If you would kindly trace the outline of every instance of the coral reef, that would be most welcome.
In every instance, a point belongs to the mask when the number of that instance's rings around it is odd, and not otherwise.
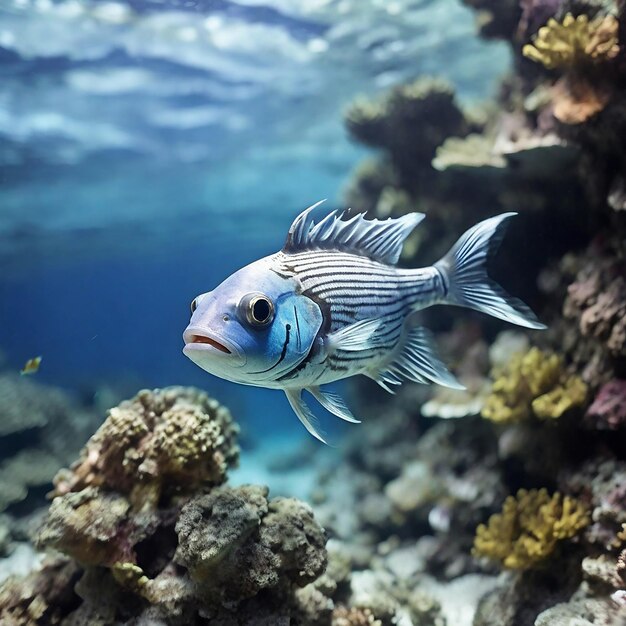
[[[38,547],[52,548],[71,558],[49,561],[24,579],[9,578],[0,590],[0,618],[3,623],[30,624],[42,619],[61,624],[150,623],[189,624],[207,620],[215,624],[250,623],[245,616],[257,615],[258,623],[278,624],[294,615],[309,616],[298,623],[317,625],[320,613],[312,607],[327,606],[321,613],[329,618],[333,607],[330,595],[306,593],[304,588],[322,575],[327,565],[326,536],[307,505],[292,498],[268,498],[268,488],[259,486],[222,487],[227,469],[238,461],[237,428],[227,410],[203,393],[190,388],[176,387],[139,392],[134,398],[109,411],[107,419],[85,447],[72,470],[58,473],[55,496],[38,534]]]
[[[425,77],[394,87],[374,101],[359,97],[344,115],[350,137],[377,152],[358,166],[346,189],[346,203],[382,218],[423,210],[429,217],[407,242],[400,262],[415,265],[439,258],[461,231],[484,217],[508,210],[522,213],[490,267],[493,276],[532,305],[550,328],[542,333],[500,331],[503,324],[466,311],[460,324],[451,312],[424,311],[423,322],[435,330],[443,359],[467,388],[461,392],[406,384],[392,398],[364,380],[352,386],[353,401],[366,422],[350,434],[339,453],[307,448],[271,459],[273,474],[301,483],[303,467],[314,486],[307,504],[289,497],[272,497],[263,485],[227,485],[227,472],[238,462],[237,429],[228,411],[199,391],[179,387],[142,392],[113,410],[70,468],[57,474],[53,501],[39,526],[37,546],[57,551],[26,577],[10,577],[0,589],[0,622],[10,624],[187,624],[282,626],[544,626],[551,624],[623,624],[626,618],[626,265],[626,91],[626,3],[598,0],[465,0],[475,10],[481,35],[509,40],[513,63],[494,102],[463,109],[447,82]],[[0,507],[43,489],[67,445],[51,428],[77,410],[36,384],[0,375],[0,410],[8,412],[0,427],[1,449],[22,442],[0,465]],[[10,519],[0,521],[0,550],[8,554],[17,540],[25,546],[30,531],[16,529]],[[39,445],[25,444],[36,433]]]
[[[536,565],[551,555],[559,541],[572,537],[590,523],[587,512],[583,505],[570,497],[555,492],[551,497],[545,489],[528,491],[520,489],[515,497],[510,496],[505,501],[502,512],[491,517],[487,525],[478,526],[474,543],[474,555],[484,556],[502,563],[504,567],[515,569],[527,569]]]

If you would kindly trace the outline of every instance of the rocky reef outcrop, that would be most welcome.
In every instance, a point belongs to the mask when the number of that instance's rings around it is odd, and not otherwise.
[[[110,410],[100,429],[92,436],[71,468],[57,473],[53,500],[36,537],[40,550],[53,550],[41,566],[23,578],[10,577],[0,589],[0,622],[13,625],[48,624],[288,624],[299,614],[302,624],[315,624],[320,617],[317,605],[329,621],[333,605],[331,597],[306,588],[323,574],[327,565],[326,535],[309,506],[292,498],[270,498],[266,486],[225,487],[228,468],[238,464],[237,427],[227,409],[198,390],[180,387],[140,391],[135,397]]]

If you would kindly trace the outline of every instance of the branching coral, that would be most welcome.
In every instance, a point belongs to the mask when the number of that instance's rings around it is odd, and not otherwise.
[[[191,492],[201,484],[219,484],[224,481],[227,468],[237,463],[239,451],[236,442],[237,427],[227,409],[203,393],[191,388],[171,387],[160,390],[143,390],[133,398],[110,410],[105,422],[85,446],[78,461],[69,472],[60,472],[55,479],[56,495],[79,490],[91,485],[101,486],[124,493],[134,493],[133,500],[156,501],[164,492]]]
[[[491,516],[487,525],[481,524],[476,531],[473,552],[475,556],[487,557],[500,562],[506,569],[527,569],[532,568],[552,554],[558,542],[572,537],[590,523],[586,508],[579,501],[556,492],[551,497],[545,489],[528,491],[521,488],[516,497],[510,496],[505,501],[502,512]]]
[[[564,370],[563,360],[557,355],[533,347],[528,352],[515,354],[511,358],[503,367],[496,367],[492,373],[494,381],[491,393],[486,400],[482,412],[483,417],[499,423],[513,423],[527,419],[534,415],[542,419],[557,418],[574,408],[583,406],[586,400],[587,390],[585,383],[575,375],[567,375]]]
[[[587,63],[601,63],[615,58],[619,54],[618,33],[618,20],[612,15],[601,16],[591,21],[585,13],[575,17],[569,12],[560,23],[552,17],[545,26],[540,28],[532,43],[524,46],[522,51],[525,56],[544,65],[547,69],[566,68]]]

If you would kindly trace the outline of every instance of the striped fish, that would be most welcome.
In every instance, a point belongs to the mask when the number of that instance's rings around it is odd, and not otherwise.
[[[472,308],[521,326],[535,329],[546,328],[524,303],[508,294],[487,275],[486,263],[501,243],[506,221],[516,213],[505,213],[485,220],[466,232],[444,258],[428,268],[402,269],[396,267],[404,241],[425,216],[415,212],[395,219],[369,220],[360,214],[349,217],[346,212],[333,211],[317,222],[313,216],[319,202],[301,213],[291,225],[283,249],[237,271],[212,291],[200,295],[193,300],[191,321],[184,333],[184,353],[201,368],[221,378],[243,384],[282,389],[297,416],[312,435],[325,441],[314,415],[301,393],[306,390],[329,412],[349,422],[359,422],[340,397],[322,386],[360,373],[371,378],[389,392],[406,381],[464,389],[436,353],[431,333],[417,324],[415,312],[435,304],[448,304]]]

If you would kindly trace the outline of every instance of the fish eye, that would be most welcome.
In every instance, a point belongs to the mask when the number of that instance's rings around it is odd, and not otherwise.
[[[269,325],[273,320],[275,311],[273,302],[268,297],[263,294],[257,293],[251,293],[243,297],[239,306],[249,324],[256,327],[263,327]]]
[[[197,300],[199,299],[195,298],[192,301],[190,307],[192,315],[197,308],[198,301],[197,303]]]

